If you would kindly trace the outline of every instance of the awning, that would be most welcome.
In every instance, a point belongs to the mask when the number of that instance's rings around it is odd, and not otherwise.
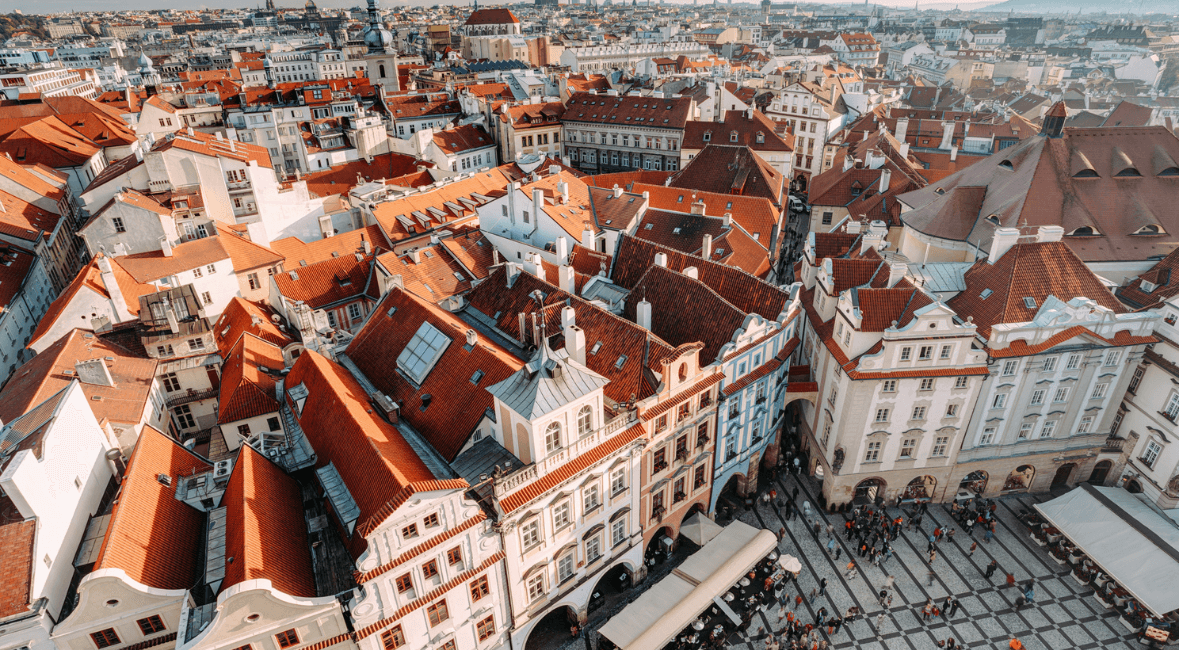
[[[698,512],[691,516],[680,528],[680,534],[688,539],[697,545],[702,547],[718,535],[723,529],[711,519],[705,516],[702,513]]]
[[[713,599],[726,591],[777,546],[777,537],[769,531],[755,528],[738,520],[728,525],[708,543],[604,625],[599,632],[622,650],[651,650],[663,647],[706,609],[714,604]]]
[[[1034,506],[1052,526],[1057,528],[1107,574],[1154,614],[1161,617],[1179,608],[1179,542],[1179,527],[1134,495],[1119,488],[1095,487],[1086,483],[1062,496],[1048,502]]]

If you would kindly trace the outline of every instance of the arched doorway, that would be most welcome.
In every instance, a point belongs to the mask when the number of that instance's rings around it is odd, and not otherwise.
[[[805,193],[807,190],[807,178],[805,173],[800,172],[794,179],[794,183],[796,191]]]
[[[967,496],[960,493],[964,491],[976,495],[980,495],[985,491],[987,483],[989,479],[988,473],[980,469],[972,472],[962,479],[959,485],[960,496]]]
[[[561,647],[568,642],[571,637],[572,626],[578,624],[578,617],[576,612],[572,607],[565,605],[554,609],[537,622],[529,634],[525,646],[525,650],[554,650]]]
[[[886,487],[885,480],[878,478],[870,478],[862,481],[855,487],[853,502],[857,504],[865,504],[876,503],[878,499],[883,499]]]
[[[1096,485],[1104,485],[1109,473],[1112,468],[1112,462],[1108,460],[1103,460],[1096,464],[1088,480],[1089,483]]]
[[[1070,478],[1077,465],[1071,463],[1067,463],[1059,468],[1054,476],[1051,486],[1052,489],[1067,487]]]
[[[590,595],[588,610],[591,613],[622,594],[631,586],[632,582],[631,574],[626,564],[620,563],[605,572],[595,585]]]
[[[1029,465],[1021,465],[1009,474],[1004,483],[1002,490],[1004,492],[1027,491],[1031,486],[1035,473],[1035,468]]]
[[[912,500],[927,500],[932,499],[937,484],[936,479],[927,475],[914,478],[908,484],[900,496],[901,501]]]
[[[675,534],[671,526],[663,526],[652,537],[646,548],[645,557],[650,565],[652,560],[656,563],[661,563],[667,559],[673,549],[675,538]]]
[[[1140,483],[1135,479],[1130,479],[1126,484],[1125,489],[1129,492],[1133,494],[1139,494],[1143,492],[1143,489]]]
[[[746,480],[743,474],[733,474],[726,482],[717,497],[715,511],[718,521],[722,518],[728,519],[735,515],[738,510],[744,507],[744,498],[740,495],[741,487]]]

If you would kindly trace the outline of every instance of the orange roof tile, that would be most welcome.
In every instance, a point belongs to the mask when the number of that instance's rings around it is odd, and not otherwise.
[[[270,248],[251,241],[230,228],[218,223],[217,227],[221,244],[231,260],[235,272],[240,273],[266,267],[274,267],[283,261],[283,256]]]
[[[441,244],[446,250],[463,268],[467,274],[477,280],[485,279],[488,275],[490,268],[494,263],[493,247],[489,241],[484,238],[481,231],[475,229],[471,229],[460,235],[442,240]]]
[[[0,551],[5,559],[4,565],[0,570],[0,619],[28,612],[32,599],[32,581],[34,546],[37,523],[37,519],[20,520],[20,515],[7,497],[1,497],[0,503],[0,533]]]
[[[371,298],[377,298],[379,289],[372,280],[372,271],[376,257],[375,252],[358,260],[356,255],[346,255],[303,266],[292,267],[273,276],[274,280],[281,295],[291,301],[304,301],[312,310],[367,295]]]
[[[275,390],[276,375],[263,371],[263,367],[278,372],[285,367],[281,349],[247,332],[241,336],[223,363],[219,394],[218,422],[222,424],[278,412],[279,408]]]
[[[225,235],[198,239],[173,246],[171,256],[165,256],[161,250],[134,254],[113,258],[138,282],[147,283],[217,262],[230,259],[228,251],[222,244],[223,239],[232,235]]]
[[[393,253],[386,253],[378,257],[378,262],[392,275],[400,275],[406,289],[412,292],[425,300],[436,303],[446,298],[469,291],[472,285],[462,266],[449,253],[448,249],[440,245],[421,246],[416,251],[399,256]],[[416,254],[418,261],[413,261]]]
[[[37,328],[30,338],[29,343],[37,341],[50,330],[82,289],[87,289],[109,300],[110,296],[103,283],[97,261],[104,254],[100,253],[93,258],[89,264],[81,269],[75,278],[51,304],[46,313],[40,320]],[[154,286],[136,281],[113,257],[111,263],[113,273],[131,314],[137,315],[139,311],[138,297],[157,291]],[[77,324],[88,327],[92,325],[88,320]]]
[[[280,348],[290,344],[292,340],[272,319],[274,312],[267,307],[246,300],[240,297],[233,297],[227,304],[213,327],[216,344],[221,354],[227,356],[243,335],[249,333]],[[254,324],[255,316],[258,322]]]
[[[284,268],[293,269],[323,261],[356,253],[364,253],[363,244],[367,241],[371,247],[378,250],[391,250],[392,246],[379,225],[373,224],[362,228],[338,234],[328,238],[305,242],[296,237],[289,237],[270,242],[270,248],[285,258]]]

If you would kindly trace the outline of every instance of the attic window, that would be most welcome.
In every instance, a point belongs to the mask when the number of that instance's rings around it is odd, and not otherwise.
[[[1031,309],[1036,309],[1036,302],[1034,298],[1030,297],[1024,297],[1023,300],[1025,307]]]
[[[945,193],[945,189],[940,187],[934,190],[935,194],[940,195],[938,196],[946,194]]]
[[[759,131],[756,135],[756,142],[760,144],[765,142],[765,138],[764,133],[760,132]]]
[[[992,214],[986,217],[986,221],[990,222],[997,225],[1001,223],[997,214]]]
[[[985,300],[990,297],[993,293],[992,289],[986,288],[979,295],[980,299]]]
[[[681,228],[677,227],[673,229],[673,234],[678,235],[681,233]]]
[[[599,341],[594,344],[590,351],[590,355],[596,355],[602,347],[602,343]]]
[[[1074,174],[1073,178],[1098,178],[1099,176],[1095,170],[1091,169],[1083,169]]]
[[[1132,233],[1136,235],[1153,235],[1164,234],[1164,232],[1160,226],[1156,224],[1149,224]]]
[[[1114,177],[1142,177],[1141,173],[1136,169],[1132,167],[1129,167],[1118,172]]]
[[[653,224],[651,223],[647,223],[644,227],[645,230],[650,230],[653,228]]]
[[[398,369],[415,383],[420,385],[441,356],[451,341],[439,330],[426,321],[417,330],[411,340],[402,351],[397,359]]]
[[[711,133],[710,131],[706,131],[703,136],[703,141],[708,143],[711,139]]]
[[[480,381],[483,377],[485,373],[481,370],[476,370],[469,381],[473,384],[478,385]]]
[[[684,197],[682,196],[684,195],[679,195],[677,199],[677,203],[682,203]]]
[[[1169,167],[1159,172],[1158,176],[1179,176],[1179,168],[1175,167]]]
[[[624,365],[627,360],[627,355],[620,355],[618,359],[614,365],[616,369],[621,369]]]
[[[1095,229],[1090,226],[1082,226],[1069,233],[1070,236],[1094,236],[1099,234]]]
[[[1153,292],[1157,288],[1156,284],[1150,281],[1143,279],[1140,284],[1140,288],[1143,292],[1148,294]]]
[[[397,311],[397,307],[391,307],[387,312],[387,317],[391,318],[396,312]]]
[[[1010,160],[1004,159],[1006,160],[1001,161],[998,166],[1005,169],[1013,171],[1014,169],[1013,164]]]
[[[731,131],[730,136],[730,142],[737,142],[738,140],[738,133],[735,131]]]

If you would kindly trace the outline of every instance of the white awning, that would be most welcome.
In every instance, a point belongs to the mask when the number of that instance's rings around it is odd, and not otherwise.
[[[726,591],[777,546],[777,537],[769,531],[755,528],[738,520],[728,525],[708,543],[604,625],[599,632],[622,650],[654,650],[664,646],[713,603],[712,599]]]
[[[1119,488],[1095,487],[1086,483],[1062,496],[1048,502],[1034,506],[1052,526],[1057,528],[1107,574],[1154,614],[1161,617],[1179,608],[1179,531],[1179,527],[1134,495]]]
[[[698,511],[690,517],[680,528],[680,535],[684,536],[697,545],[702,547],[714,538],[723,530],[722,527]]]

